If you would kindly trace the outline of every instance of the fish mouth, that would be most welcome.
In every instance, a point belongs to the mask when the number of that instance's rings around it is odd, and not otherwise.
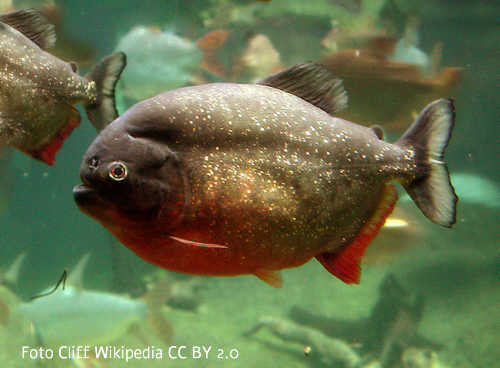
[[[98,193],[98,192],[89,186],[84,184],[80,184],[73,188],[73,196],[76,203],[81,209],[89,210],[93,207],[99,206],[101,204],[105,202]]]

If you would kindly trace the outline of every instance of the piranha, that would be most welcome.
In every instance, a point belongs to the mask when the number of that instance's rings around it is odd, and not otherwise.
[[[0,15],[0,146],[11,145],[35,158],[43,161],[50,165],[54,164],[56,154],[71,131],[80,124],[80,115],[73,105],[80,103],[85,106],[88,117],[95,126],[102,127],[117,117],[114,98],[114,87],[126,63],[125,55],[119,52],[105,58],[99,63],[84,77],[78,75],[76,63],[66,62],[45,51],[55,44],[54,28],[37,10],[29,9]]]
[[[454,108],[452,100],[440,99],[428,105],[404,135],[394,143],[385,142],[380,127],[369,128],[332,116],[347,105],[347,97],[341,82],[320,65],[309,63],[292,67],[253,84],[217,83],[176,89],[137,103],[99,133],[84,155],[80,170],[82,183],[73,189],[75,201],[81,210],[98,221],[136,254],[153,264],[178,272],[206,275],[230,275],[253,274],[277,288],[283,284],[279,270],[302,265],[314,257],[331,273],[347,283],[358,283],[360,279],[360,261],[365,249],[375,236],[395,205],[397,194],[392,181],[400,182],[424,214],[433,222],[449,228],[455,221],[456,196],[443,157],[454,123]]]

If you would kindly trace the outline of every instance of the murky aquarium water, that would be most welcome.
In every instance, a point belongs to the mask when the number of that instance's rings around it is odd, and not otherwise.
[[[500,201],[498,91],[499,4],[495,1],[437,0],[140,0],[6,0],[0,2],[0,367],[180,367],[491,368],[499,365],[499,214]]]

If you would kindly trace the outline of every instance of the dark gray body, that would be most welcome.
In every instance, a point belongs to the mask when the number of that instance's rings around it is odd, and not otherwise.
[[[155,220],[144,223],[129,221],[118,226],[115,219],[91,213],[126,245],[151,262],[173,270],[192,273],[226,275],[258,272],[297,266],[322,253],[335,251],[351,243],[376,210],[390,180],[410,181],[418,174],[414,150],[381,141],[371,129],[336,118],[296,96],[268,86],[220,83],[184,88],[165,93],[136,104],[101,132],[85,155],[81,169],[82,180],[91,187],[96,179],[86,166],[94,156],[104,163],[121,161],[130,168],[130,187],[110,202],[120,212],[120,201],[126,202],[128,208],[133,205],[138,184],[153,181],[141,161],[147,161],[153,152],[163,150],[175,158],[177,170],[170,170],[171,175],[186,177],[168,190],[182,192],[177,198],[181,198],[185,205],[176,211],[176,218],[161,219],[161,213]],[[228,249],[203,249],[199,247],[179,246],[167,238],[166,234],[199,242],[224,245]],[[134,184],[132,175],[139,172],[142,178]],[[112,193],[121,191],[117,185]]]
[[[44,51],[40,47],[17,30],[4,23],[0,23],[0,142],[12,143],[22,150],[30,152],[49,143],[53,138],[54,134],[58,132],[71,120],[79,120],[79,115],[73,105],[77,103],[91,104],[96,102],[97,95],[95,82],[80,76],[74,72],[70,64]]]

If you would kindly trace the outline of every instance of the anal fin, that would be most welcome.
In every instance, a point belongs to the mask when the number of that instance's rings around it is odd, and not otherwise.
[[[254,275],[271,286],[277,288],[281,288],[283,284],[283,281],[282,276],[279,270],[259,270],[255,272],[254,271]]]
[[[55,157],[57,153],[62,146],[65,140],[71,133],[80,123],[81,119],[78,110],[71,106],[68,117],[66,123],[54,136],[49,143],[40,149],[36,151],[32,152],[25,152],[33,157],[42,161],[43,161],[49,165],[53,165],[55,162]]]
[[[331,273],[346,283],[354,283],[359,284],[361,271],[360,263],[366,249],[384,224],[386,219],[391,213],[398,198],[396,189],[393,185],[387,184],[381,201],[377,209],[368,222],[362,228],[360,232],[352,242],[339,251],[328,253],[324,253],[316,256],[317,260]]]

